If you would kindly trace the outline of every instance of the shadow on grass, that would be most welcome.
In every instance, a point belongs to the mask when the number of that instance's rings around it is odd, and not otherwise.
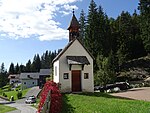
[[[125,97],[115,96],[114,96],[108,93],[104,93],[96,92],[92,93],[89,92],[85,93],[79,93],[78,95],[90,96],[97,97],[101,97],[115,99],[120,99],[131,100],[135,100],[133,99]]]
[[[95,93],[89,92],[85,92],[83,93],[79,93],[78,95],[91,96],[96,97],[100,97],[111,98],[115,98],[115,97],[106,93],[94,92]]]
[[[75,111],[74,112],[75,108],[69,103],[69,101],[68,97],[64,94],[63,93],[62,102],[63,100],[62,105],[62,112],[60,113],[74,113]]]

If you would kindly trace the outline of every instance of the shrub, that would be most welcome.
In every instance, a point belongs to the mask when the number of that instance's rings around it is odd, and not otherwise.
[[[1,94],[5,97],[7,97],[7,95],[5,93]]]
[[[62,97],[59,90],[58,86],[55,82],[51,81],[47,81],[44,86],[40,96],[40,102],[38,108],[38,113],[41,113],[41,111],[43,107],[45,101],[49,91],[51,91],[51,100],[50,109],[50,113],[60,113],[61,112],[62,102]]]
[[[6,93],[4,97],[7,97]]]
[[[145,82],[144,85],[144,87],[150,87],[150,82]]]
[[[17,96],[18,99],[21,99],[22,97],[22,92],[20,91],[18,91]]]
[[[0,87],[0,95],[1,95],[3,91],[2,91]]]
[[[11,96],[10,99],[10,101],[14,101],[14,96]]]

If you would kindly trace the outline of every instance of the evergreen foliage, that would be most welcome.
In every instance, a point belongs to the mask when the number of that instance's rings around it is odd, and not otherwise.
[[[14,74],[15,73],[14,70],[15,70],[14,65],[15,64],[11,63],[9,69],[9,74]]]
[[[15,65],[14,73],[19,74],[19,64],[17,63],[16,67]]]
[[[31,72],[31,60],[27,60],[29,61],[26,63],[26,72]]]
[[[5,69],[4,63],[2,63],[0,69],[0,88],[6,85],[8,81],[8,77],[7,72]]]
[[[18,99],[21,99],[22,97],[22,91],[18,91],[17,96]]]
[[[97,58],[97,63],[99,70],[96,72],[95,77],[95,85],[102,85],[104,86],[108,83],[113,83],[115,80],[115,76],[116,78],[115,73],[115,66],[114,64],[116,63],[112,63],[115,61],[115,57],[113,56],[112,51],[109,56],[110,57],[103,57],[102,55],[98,55]]]
[[[139,7],[141,20],[140,18],[141,22],[140,21],[141,26],[141,32],[142,30],[141,34],[141,37],[143,41],[145,49],[146,49],[147,53],[150,53],[150,0],[140,0]]]
[[[52,68],[52,61],[61,50],[60,48],[57,53],[55,50],[54,52],[48,51],[48,50],[41,55],[41,58],[39,54],[35,54],[32,63],[30,59],[28,61],[26,64],[27,65],[21,65],[23,64],[19,65],[18,62],[16,66],[15,67],[14,63],[11,63],[9,68],[9,72],[7,73],[12,74],[20,74],[22,72],[39,72],[41,68],[42,69],[48,69]]]
[[[140,14],[136,14],[136,9],[132,15],[128,12],[122,11],[122,12],[116,19],[112,18],[108,18],[107,14],[103,13],[103,8],[100,6],[97,7],[97,4],[92,0],[90,1],[87,17],[83,12],[85,12],[82,10],[80,15],[80,19],[79,20],[81,25],[80,36],[84,37],[84,42],[83,42],[87,48],[97,60],[94,60],[94,70],[96,83],[101,81],[102,85],[111,82],[112,79],[119,70],[121,65],[127,61],[138,58],[144,56],[148,53],[149,53],[150,47],[150,38],[149,33],[150,33],[149,29],[150,17],[150,1],[148,0],[140,0],[139,6]],[[82,29],[85,28],[85,31]],[[110,69],[107,68],[109,67]]]
[[[84,45],[85,37],[85,31],[86,27],[85,29],[86,25],[86,19],[85,14],[83,9],[82,9],[80,14],[79,23],[80,28],[79,33],[80,31],[79,36],[79,38],[82,42]]]

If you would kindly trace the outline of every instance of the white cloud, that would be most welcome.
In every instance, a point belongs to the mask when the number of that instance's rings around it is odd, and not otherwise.
[[[71,13],[73,9],[76,10],[78,10],[78,7],[76,5],[72,5],[66,4],[62,6],[63,10],[64,8],[65,10],[59,12],[63,14],[63,16],[67,15]]]
[[[71,4],[82,0],[0,0],[0,35],[4,37],[4,36],[9,37],[13,39],[24,38],[29,38],[34,35],[37,36],[39,36],[39,40],[43,41],[44,40],[57,40],[68,37],[68,31],[63,29],[59,27],[60,23],[54,20],[55,17],[57,13],[61,13],[64,15],[71,13],[71,12],[73,8],[77,11],[78,7],[74,5],[71,5]]]
[[[77,10],[79,8],[75,5],[64,4],[66,5],[63,6],[65,10],[68,10],[73,9]]]

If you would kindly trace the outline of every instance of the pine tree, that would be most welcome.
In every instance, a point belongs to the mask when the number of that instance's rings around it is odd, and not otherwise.
[[[39,72],[41,68],[41,63],[40,59],[39,54],[37,54],[36,65],[36,70]]]
[[[11,62],[9,69],[9,74],[14,74],[15,70],[14,64],[12,63]]]
[[[28,62],[26,64],[26,69],[25,67],[26,71],[27,72],[31,72],[31,61],[29,59]]]
[[[49,54],[48,50],[47,52],[46,50],[45,57],[45,68],[48,69],[50,68],[50,64],[51,60]]]
[[[53,60],[56,56],[58,53],[56,51],[55,49],[55,51],[51,53],[51,60]]]
[[[119,31],[120,35],[119,44],[119,48],[117,52],[119,61],[119,65],[120,65],[124,62],[130,59],[131,55],[130,57],[129,50],[129,43],[132,39],[132,35],[131,31],[132,33],[131,20],[131,16],[128,12],[124,12],[124,11],[122,12],[120,17],[118,17],[119,19]]]
[[[97,43],[96,45],[96,38],[95,40],[96,36],[96,29],[97,15],[98,15],[97,12],[97,7],[94,1],[92,0],[91,1],[89,8],[87,20],[86,33],[85,40],[85,44],[88,49],[92,54],[94,56],[96,56],[97,52],[96,47]]]
[[[144,48],[143,42],[140,35],[141,35],[140,24],[140,17],[136,12],[136,10],[135,10],[132,16],[132,20],[131,27],[132,28],[131,31],[132,37],[128,45],[129,45],[129,51],[130,49],[129,53],[132,60],[133,59],[141,57],[146,55],[146,52]]]
[[[8,77],[7,72],[5,69],[4,63],[2,63],[0,69],[0,87],[2,87],[6,85],[8,81]]]
[[[84,43],[85,35],[86,21],[85,13],[84,12],[82,8],[80,15],[79,22],[80,30],[78,31],[80,31],[79,35],[79,39]]]
[[[114,57],[111,51],[109,57],[105,57],[101,55],[98,55],[96,60],[97,62],[98,67],[99,69],[96,73],[94,77],[95,83],[95,85],[99,85],[106,86],[106,84],[111,83],[113,83],[115,80],[115,76],[116,78],[115,73],[115,65],[110,64],[114,62]]]
[[[27,72],[25,70],[25,66],[21,64],[19,67],[19,73]]]
[[[110,23],[108,17],[103,11],[102,7],[100,5],[97,9],[97,6],[93,0],[91,0],[90,7],[89,5],[89,10],[87,18],[87,22],[85,34],[85,44],[86,46],[96,59],[97,54],[99,54],[99,53],[105,56],[109,56],[108,55],[112,47],[111,40],[111,31],[109,23]]]
[[[51,51],[47,51],[44,53],[43,54],[41,57],[41,68],[45,69],[49,69],[50,68],[51,58]]]
[[[19,64],[17,62],[17,65],[15,67],[15,71],[14,72],[15,74],[19,74]]]
[[[111,34],[111,50],[116,54],[119,47],[119,41],[120,43],[119,39],[120,41],[120,37],[119,26],[118,28],[119,24],[117,23],[119,23],[117,19],[116,20],[112,18],[110,18],[109,21],[110,28]]]
[[[142,30],[141,36],[143,40],[144,46],[148,54],[149,52],[150,54],[150,0],[140,0],[139,7],[140,12],[141,16],[141,32]]]
[[[107,57],[108,56],[110,52],[112,47],[112,43],[111,39],[112,37],[111,35],[110,22],[107,15],[103,12],[103,10],[101,6],[99,6],[98,13],[98,18],[97,23],[98,25],[97,30],[96,32],[98,33],[96,37],[97,37],[97,42],[98,40],[97,47],[98,45],[98,50],[102,50],[99,52],[103,53],[101,54]]]
[[[36,55],[35,55],[33,60],[32,67],[32,72],[39,72],[41,68],[41,62],[39,54],[38,54]]]
[[[36,54],[33,59],[33,61],[31,65],[31,68],[32,72],[36,72],[37,71],[36,68],[36,57],[37,59]]]
[[[4,73],[5,72],[5,68],[4,63],[1,64],[0,73]]]

